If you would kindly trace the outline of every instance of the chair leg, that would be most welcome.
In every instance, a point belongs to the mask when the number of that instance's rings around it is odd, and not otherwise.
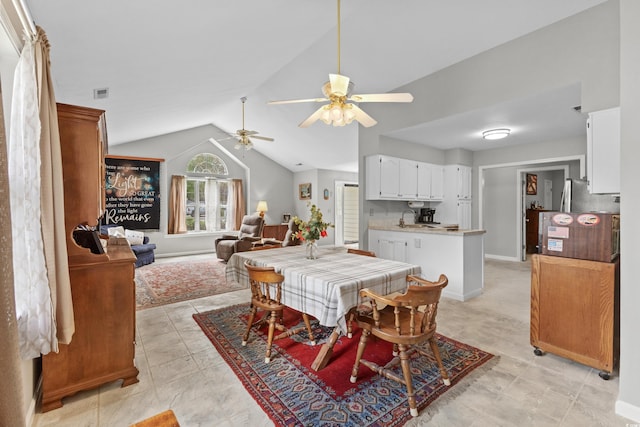
[[[312,330],[309,317],[306,313],[302,313],[302,316],[307,329],[311,345],[312,343],[315,347],[316,343]]]
[[[359,369],[360,362],[364,352],[370,333],[368,330],[364,329],[363,328],[360,340],[358,345],[356,357],[354,365],[352,369],[350,380],[351,383],[356,383]]]
[[[433,354],[438,364],[439,369],[443,380],[444,385],[449,386],[451,383],[447,372],[443,364],[438,346],[435,337],[432,337],[429,341],[430,346]]]
[[[265,363],[269,363],[271,355],[271,349],[274,337],[274,332],[275,332],[277,316],[278,312],[276,311],[271,311],[269,320],[269,324],[267,344],[265,360]]]
[[[407,391],[408,402],[409,404],[411,416],[416,417],[418,416],[418,412],[416,402],[415,395],[412,383],[411,367],[409,361],[409,356],[407,352],[407,346],[402,344],[398,346],[399,348],[400,361],[404,380]]]
[[[248,318],[247,328],[245,333],[243,337],[242,346],[246,346],[249,336],[252,325],[258,308],[252,305],[250,311],[249,320]]]

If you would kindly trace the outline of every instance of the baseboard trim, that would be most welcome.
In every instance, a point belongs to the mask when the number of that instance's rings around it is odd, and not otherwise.
[[[617,400],[615,404],[615,410],[616,414],[629,419],[636,422],[640,423],[640,407],[631,404],[620,400]]]
[[[213,252],[209,250],[205,250],[201,251],[180,252],[176,253],[168,253],[156,254],[156,258],[163,258],[176,257],[194,255],[208,254],[215,255],[215,252]]]
[[[485,254],[485,259],[490,259],[506,261],[517,262],[523,262],[520,260],[516,257],[510,257],[498,255]]]

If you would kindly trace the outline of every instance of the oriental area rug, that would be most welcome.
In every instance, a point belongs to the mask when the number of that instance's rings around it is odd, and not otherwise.
[[[310,346],[306,331],[292,337],[273,341],[271,363],[264,363],[267,327],[252,328],[248,343],[242,348],[242,337],[246,329],[249,303],[192,315],[195,320],[251,395],[277,426],[403,426],[411,417],[404,386],[374,373],[361,365],[357,382],[353,384],[349,381],[360,333],[355,324],[353,338],[340,337],[334,348],[332,359],[324,369],[315,372],[310,367],[322,344],[328,339],[332,330],[312,321],[317,346]],[[487,372],[494,363],[487,363],[495,356],[476,348],[438,334],[438,343],[443,361],[451,379],[451,386],[447,387],[443,383],[435,360],[415,353],[411,361],[414,388],[420,415],[429,410],[428,406],[441,396],[445,399],[456,397],[478,376]],[[371,337],[364,357],[383,365],[392,359],[392,345]],[[285,310],[284,325],[296,324],[301,316]]]
[[[246,288],[238,283],[227,283],[225,276],[225,270],[226,264],[212,256],[211,259],[201,260],[159,263],[154,263],[140,267],[135,270],[136,294],[136,305],[139,310],[224,293]]]

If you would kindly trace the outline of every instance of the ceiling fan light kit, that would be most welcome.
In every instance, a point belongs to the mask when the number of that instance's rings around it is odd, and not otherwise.
[[[274,138],[259,136],[257,131],[245,130],[245,103],[247,99],[246,97],[240,98],[242,104],[242,129],[237,130],[235,134],[230,135],[230,138],[224,138],[227,139],[235,138],[237,141],[234,148],[238,150],[243,149],[247,151],[253,149],[253,143],[250,138],[257,139],[267,141],[274,141]]]
[[[506,128],[500,128],[498,129],[493,129],[482,132],[482,135],[483,139],[490,140],[497,140],[505,138],[510,135],[510,129]]]
[[[329,81],[323,85],[322,90],[325,98],[320,98],[278,101],[272,101],[268,104],[283,104],[309,102],[330,102],[319,108],[298,126],[304,128],[319,120],[323,121],[325,124],[340,127],[351,123],[355,120],[365,127],[374,126],[377,122],[355,104],[346,101],[358,103],[363,102],[413,102],[413,96],[409,93],[396,93],[352,95],[354,84],[349,77],[340,74],[340,0],[337,0],[337,30],[338,52],[338,70],[336,74],[329,74]]]

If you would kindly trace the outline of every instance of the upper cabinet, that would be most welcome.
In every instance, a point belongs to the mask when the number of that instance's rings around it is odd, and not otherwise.
[[[587,122],[587,172],[589,191],[593,193],[612,193],[616,194],[620,192],[620,107],[590,113]]]
[[[371,200],[442,200],[444,175],[443,167],[413,160],[401,159],[384,155],[373,155],[366,158],[366,199]]]
[[[445,178],[447,185],[446,195],[447,199],[469,200],[472,199],[472,169],[470,166],[458,165],[449,165],[445,167],[446,171],[446,178]]]

